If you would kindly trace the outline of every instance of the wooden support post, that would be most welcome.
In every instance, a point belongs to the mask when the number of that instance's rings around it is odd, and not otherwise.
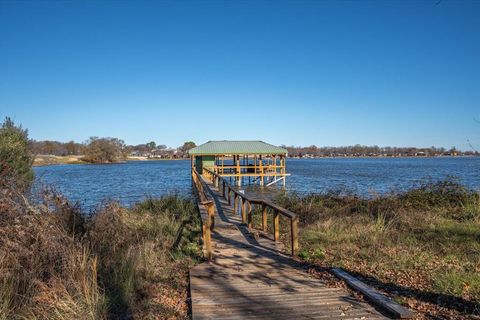
[[[239,198],[237,193],[234,193],[234,209],[233,207],[234,214],[237,214],[238,210]]]
[[[226,199],[227,195],[226,197],[226,184],[224,180],[222,180],[222,194],[225,199]]]
[[[298,241],[298,218],[293,218],[295,219],[291,219],[291,255],[294,256],[298,250],[299,246]]]
[[[215,224],[215,205],[213,201],[211,203],[210,201],[207,207],[207,210],[209,218],[209,220],[210,230],[213,231]]]
[[[265,232],[267,232],[267,210],[268,210],[266,205],[262,203],[262,230]]]
[[[248,228],[253,228],[253,209],[252,211],[253,207],[252,205],[249,201],[248,218]]]
[[[236,159],[236,163],[237,171],[236,169],[237,179],[237,185],[240,186],[241,186],[241,174],[240,169],[241,171],[240,166],[240,157],[238,154],[236,157],[237,161]]]
[[[254,177],[253,175],[254,183],[255,183],[257,178],[256,173],[257,175],[257,155],[254,155]]]
[[[248,167],[249,166],[249,159],[248,155],[245,156],[244,165]],[[251,182],[251,177],[252,176],[248,175],[248,184],[252,183]],[[247,168],[246,171],[247,174],[249,170],[249,168]]]
[[[280,217],[278,210],[274,209],[273,223],[274,235],[274,241],[278,241],[279,239],[279,215]]]
[[[208,259],[208,255],[209,247],[211,248],[210,244],[210,236],[207,237],[207,228],[206,223],[203,223],[202,226],[202,238],[204,242],[205,246],[205,250],[204,254]],[[208,233],[210,233],[209,231]]]
[[[259,157],[260,174],[260,186],[264,186],[264,176],[263,163],[263,159],[261,155]]]
[[[204,236],[205,245],[206,251],[206,257],[209,261],[210,260],[212,259],[212,255],[211,234],[211,228],[212,230],[214,224],[213,220],[214,206],[213,202],[209,202],[211,203],[206,204],[208,217],[207,218],[206,224],[204,225],[202,229]]]
[[[228,206],[232,205],[231,204],[231,190],[229,185],[227,185],[227,194]]]
[[[246,224],[247,222],[247,200],[244,198],[242,198],[242,223]]]

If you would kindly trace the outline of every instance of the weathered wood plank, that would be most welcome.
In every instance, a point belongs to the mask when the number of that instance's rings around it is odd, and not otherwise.
[[[281,301],[282,306],[288,305],[309,306],[316,306],[338,304],[345,304],[345,296],[340,296],[329,294],[312,294],[308,295],[300,294],[293,295],[283,294],[268,294],[256,296],[252,296],[222,297],[221,299],[209,297],[197,298],[192,298],[192,303],[198,303],[203,306],[212,305],[243,305],[248,306],[251,304],[258,304],[264,307],[265,300]]]
[[[369,300],[392,313],[394,315],[399,318],[406,319],[412,318],[416,315],[413,312],[397,303],[385,295],[376,290],[339,268],[332,269],[332,271],[336,276],[342,279],[351,287],[359,291],[365,295]]]

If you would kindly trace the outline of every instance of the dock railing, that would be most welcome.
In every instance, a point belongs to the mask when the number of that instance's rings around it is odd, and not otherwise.
[[[210,261],[212,257],[211,231],[213,231],[214,227],[215,201],[207,185],[199,173],[194,169],[192,169],[192,174],[193,184],[195,188],[199,201],[199,205],[205,206],[206,210],[206,215],[201,213],[202,229],[202,233],[203,239],[205,246],[205,257]]]
[[[280,237],[280,215],[286,217],[290,223],[290,234],[291,256],[295,255],[298,251],[299,247],[298,242],[298,216],[294,213],[267,200],[256,198],[245,194],[236,188],[230,185],[228,181],[220,175],[208,168],[203,168],[203,175],[212,181],[213,185],[218,188],[223,197],[227,200],[229,205],[231,205],[232,197],[233,192],[234,209],[235,213],[240,203],[240,211],[242,218],[242,222],[248,226],[248,228],[253,228],[253,206],[256,205],[261,206],[262,218],[262,232],[268,232],[268,213],[273,214],[273,236],[275,241],[279,241]]]

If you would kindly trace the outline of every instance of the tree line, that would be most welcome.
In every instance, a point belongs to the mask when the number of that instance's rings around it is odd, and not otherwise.
[[[136,145],[128,145],[121,139],[109,137],[92,137],[83,143],[79,143],[74,141],[64,142],[46,140],[42,141],[27,139],[27,131],[15,125],[11,119],[7,117],[2,125],[5,145],[0,146],[0,150],[9,147],[5,142],[9,139],[18,139],[22,138],[24,142],[23,146],[33,155],[80,156],[85,161],[95,163],[110,163],[125,160],[129,155],[133,155],[170,158],[183,158],[188,157],[188,151],[197,145],[192,141],[188,141],[177,148],[169,148],[164,144],[158,144],[154,141]],[[454,147],[447,149],[442,147],[438,148],[434,146],[428,148],[406,147],[392,147],[366,146],[357,144],[352,146],[330,147],[318,147],[314,145],[307,147],[282,145],[288,152],[289,157],[309,158],[326,157],[415,157],[473,155],[480,155],[478,151],[460,151]]]
[[[100,139],[109,139],[115,144],[117,144],[128,153],[136,151],[143,152],[151,152],[154,150],[166,150],[167,146],[164,144],[157,144],[153,141],[144,144],[130,145],[126,145],[123,140],[116,138],[107,138],[91,137],[90,139],[82,143],[74,142],[76,141],[63,142],[47,140],[42,141],[30,140],[29,143],[29,147],[32,153],[42,155],[54,155],[58,156],[77,155],[83,155],[85,152],[87,147],[94,141]],[[184,152],[196,146],[194,142],[189,141],[175,149]]]
[[[166,145],[162,144],[157,144],[153,141],[144,144],[132,145],[128,145],[121,139],[109,137],[93,137],[82,143],[74,142],[76,141],[63,142],[46,140],[44,141],[28,140],[28,147],[31,153],[35,155],[73,156],[83,156],[82,160],[94,163],[108,163],[121,161],[126,159],[130,155],[135,154],[144,156],[165,154],[166,156],[181,158],[186,157],[188,150],[196,146],[194,142],[188,141],[181,146],[175,149],[168,149]]]
[[[330,147],[318,147],[314,145],[307,147],[281,146],[288,150],[288,155],[291,157],[310,157],[314,158],[319,157],[415,157],[448,156],[471,155],[479,155],[478,151],[459,151],[455,146],[448,149],[442,147],[438,148],[434,146],[428,148],[408,147],[394,147],[365,146],[357,144],[352,146]]]

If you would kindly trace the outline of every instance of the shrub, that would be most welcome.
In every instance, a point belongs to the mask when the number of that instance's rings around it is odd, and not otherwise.
[[[28,131],[19,126],[15,126],[14,122],[9,118],[7,117],[0,128],[0,188],[6,188],[5,183],[15,184],[17,188],[25,189],[33,183],[34,175],[32,168],[33,157],[29,150],[28,146],[29,142],[28,137]]]
[[[84,156],[83,160],[93,163],[112,163],[117,162],[125,158],[125,146],[124,141],[116,138],[104,138],[92,137],[85,143],[87,144],[84,151]]]

